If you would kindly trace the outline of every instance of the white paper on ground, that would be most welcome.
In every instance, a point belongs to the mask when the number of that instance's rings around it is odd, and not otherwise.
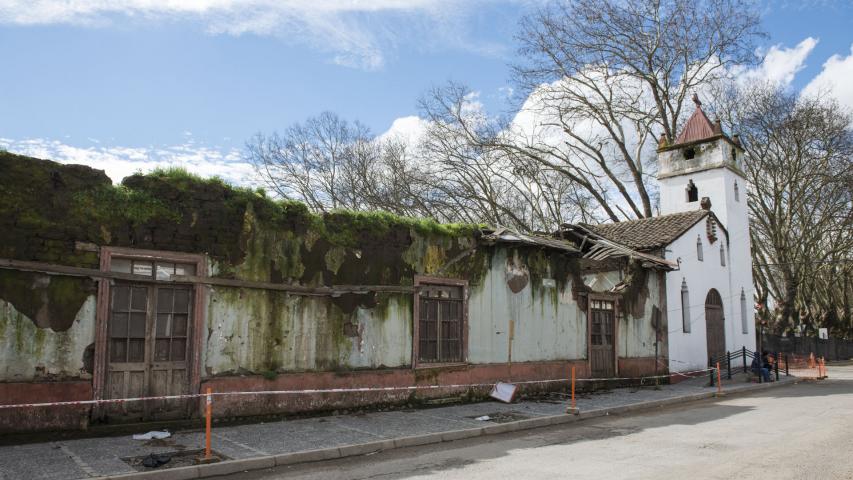
[[[513,398],[516,391],[517,386],[513,384],[508,383],[498,382],[493,388],[490,394],[491,397],[506,403],[511,403]]]
[[[150,431],[143,434],[134,434],[133,437],[134,440],[140,440],[163,439],[168,438],[172,435],[167,431]]]
[[[482,416],[478,417],[474,420],[483,421],[487,421],[491,419],[491,417],[487,415]]]

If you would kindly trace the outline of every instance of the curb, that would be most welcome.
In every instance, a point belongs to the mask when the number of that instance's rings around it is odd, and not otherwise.
[[[565,414],[545,416],[474,428],[441,432],[382,440],[373,442],[244,459],[229,460],[224,462],[144,472],[138,472],[98,477],[98,479],[119,480],[192,480],[280,466],[328,460],[362,455],[381,451],[446,442],[488,435],[492,435],[570,423],[609,415],[646,410],[718,397],[717,392],[713,391],[657,400],[653,400],[615,407],[608,407],[583,411],[576,414]],[[740,394],[800,383],[796,379],[791,381],[755,384],[724,393],[728,397]]]

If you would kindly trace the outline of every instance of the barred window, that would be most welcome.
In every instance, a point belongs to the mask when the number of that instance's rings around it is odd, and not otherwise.
[[[452,285],[440,285],[430,284],[421,286],[418,294],[419,307],[417,323],[418,347],[418,361],[424,363],[447,363],[460,362],[464,360],[463,350],[464,310],[463,287]]]

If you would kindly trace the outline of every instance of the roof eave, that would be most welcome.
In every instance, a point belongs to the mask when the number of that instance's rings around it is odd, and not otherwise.
[[[657,148],[658,153],[669,151],[710,142],[723,139],[736,148],[741,152],[744,152],[743,147],[724,134],[719,134],[696,140],[690,142],[678,143]]]

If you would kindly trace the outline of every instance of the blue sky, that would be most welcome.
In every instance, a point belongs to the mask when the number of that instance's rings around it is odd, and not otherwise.
[[[388,130],[396,119],[417,115],[416,100],[426,89],[452,79],[466,83],[480,93],[479,100],[493,113],[509,107],[510,68],[517,47],[513,37],[519,18],[541,4],[530,0],[378,0],[360,2],[351,0],[208,0],[108,2],[101,0],[63,2],[56,0],[0,0],[0,146],[13,151],[106,168],[113,178],[161,164],[178,164],[207,174],[219,174],[240,182],[249,173],[239,156],[244,143],[253,133],[275,131],[328,109],[348,119],[359,119],[378,134]],[[853,2],[763,2],[764,26],[769,35],[761,47],[777,54],[767,68],[787,72],[792,88],[805,89],[820,73],[838,84],[841,74],[853,72]],[[853,93],[839,91],[838,98],[853,108]],[[824,72],[824,63],[835,55],[834,71]]]

